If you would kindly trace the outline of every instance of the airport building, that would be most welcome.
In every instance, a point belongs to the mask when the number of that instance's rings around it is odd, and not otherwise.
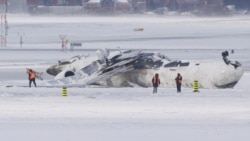
[[[224,12],[223,9],[228,5],[232,5],[236,9],[241,9],[250,10],[250,0],[0,0],[1,7],[6,4],[8,8],[8,12],[12,13],[19,12],[29,12],[34,14],[53,13],[66,13],[70,12],[78,14],[89,13],[93,13],[97,12],[104,13],[107,11],[123,13],[140,13],[145,12],[152,11],[160,13],[166,11],[176,11],[180,12],[193,11],[202,11],[206,13],[219,12]]]

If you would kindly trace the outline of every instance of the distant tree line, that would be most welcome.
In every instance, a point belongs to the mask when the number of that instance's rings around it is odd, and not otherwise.
[[[178,7],[178,2],[176,1],[184,1],[182,2],[189,1],[195,1],[197,0],[127,0],[130,1],[144,1],[146,2],[146,6],[148,10],[153,10],[160,7],[167,7],[171,10],[176,10],[180,7]],[[82,5],[82,2],[90,1],[88,0],[26,0],[28,5],[32,5],[41,4],[46,6],[65,5],[69,6]],[[222,0],[224,1],[224,5],[234,5],[236,9],[245,9],[250,10],[250,0]],[[207,0],[212,2],[215,1],[215,2],[218,0]],[[203,2],[206,0],[198,0],[198,1]],[[6,1],[4,0],[0,0],[0,2]],[[190,5],[189,3],[189,6],[192,6],[192,4]]]
[[[224,0],[224,4],[227,5],[235,5],[235,8],[238,9],[245,9],[250,10],[250,0]]]

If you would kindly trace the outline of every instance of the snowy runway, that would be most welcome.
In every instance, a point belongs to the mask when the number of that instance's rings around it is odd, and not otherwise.
[[[191,89],[184,89],[182,94],[177,94],[174,89],[160,88],[158,95],[153,95],[150,88],[68,88],[68,97],[61,96],[61,88],[14,88],[2,88],[0,93],[1,97],[0,102],[0,122],[1,126],[0,129],[1,133],[0,137],[9,140],[80,140],[132,140],[164,140],[168,139],[173,140],[207,140],[245,140],[250,137],[248,131],[250,128],[250,103],[249,105],[250,95],[245,91],[229,89],[223,90],[203,90],[199,93],[193,93]]]

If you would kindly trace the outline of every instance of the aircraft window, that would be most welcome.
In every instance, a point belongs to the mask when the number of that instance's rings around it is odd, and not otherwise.
[[[83,72],[88,74],[89,75],[93,74],[94,72],[98,71],[98,66],[96,62],[93,62],[93,63],[87,66],[82,69]]]
[[[59,66],[60,65],[64,65],[72,63],[68,61],[64,61],[66,62],[60,62]]]
[[[119,54],[120,55],[117,55],[113,57],[110,59],[110,63],[113,64],[117,62],[119,62],[118,59],[120,56],[123,56]]]
[[[65,73],[65,77],[74,76],[75,75],[74,72],[70,71],[68,71]]]
[[[165,65],[164,67],[173,67],[182,66],[180,67],[185,66],[189,66],[190,63],[188,62],[174,61],[175,62],[171,62]]]
[[[180,66],[190,66],[188,65],[191,63],[187,62],[182,63],[181,61]]]
[[[122,53],[128,53],[132,52],[132,50],[126,50]]]
[[[164,67],[177,67],[179,63],[180,62],[175,61],[173,62],[171,62],[165,65]]]
[[[160,68],[158,67],[163,66],[161,65],[164,63],[159,60],[154,62],[152,59],[142,59],[144,60],[139,60],[134,63],[134,68],[137,69],[145,69]]]

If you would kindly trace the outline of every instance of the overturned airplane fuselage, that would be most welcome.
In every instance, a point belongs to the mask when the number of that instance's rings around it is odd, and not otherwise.
[[[234,64],[228,64],[222,61],[172,61],[159,53],[152,53],[128,50],[129,51],[118,51],[110,52],[104,49],[105,50],[98,50],[96,55],[87,57],[83,56],[77,56],[65,61],[57,63],[59,64],[54,65],[47,69],[47,73],[55,76],[55,79],[67,85],[89,85],[94,84],[106,86],[118,86],[116,87],[138,85],[144,87],[152,87],[152,78],[156,72],[160,77],[162,87],[175,87],[175,78],[177,73],[181,73],[183,77],[183,87],[193,87],[193,82],[198,80],[200,88],[231,88],[235,86],[243,74],[243,69],[239,61]]]

